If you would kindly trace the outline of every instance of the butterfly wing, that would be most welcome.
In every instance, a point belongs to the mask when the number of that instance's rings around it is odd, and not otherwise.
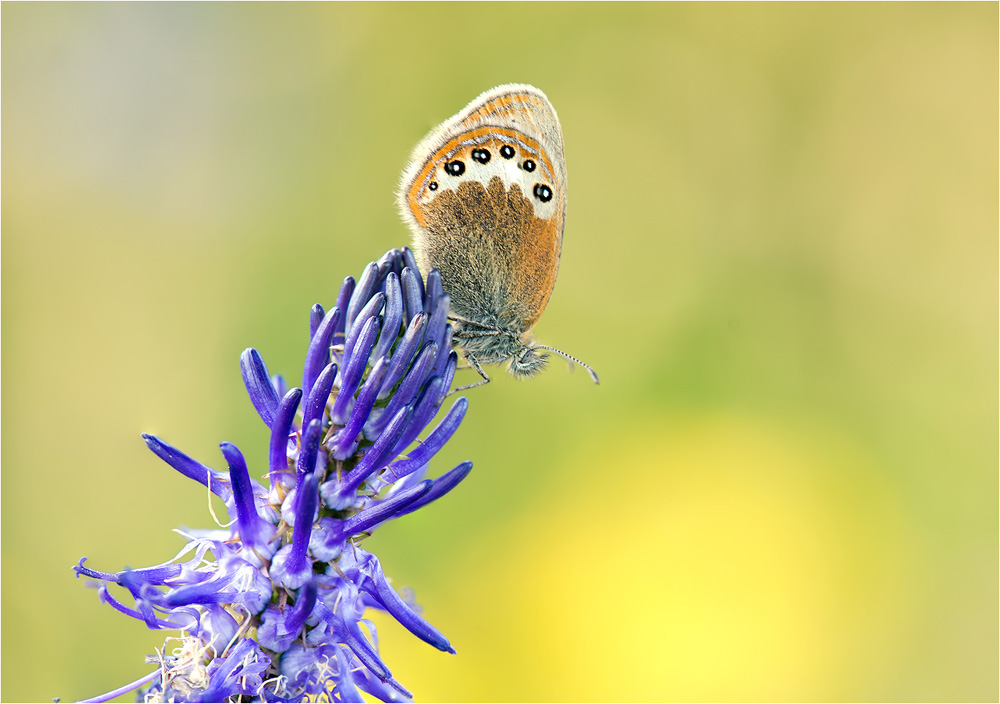
[[[544,94],[530,85],[510,84],[487,91],[433,131],[417,146],[400,184],[399,206],[413,233],[415,253],[424,272],[434,267],[441,272],[443,287],[451,296],[453,314],[468,321],[521,333],[530,329],[542,314],[556,282],[566,208],[566,173],[561,130],[555,111]]]

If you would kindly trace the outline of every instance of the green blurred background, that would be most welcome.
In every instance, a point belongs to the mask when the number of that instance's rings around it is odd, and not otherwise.
[[[471,412],[431,473],[472,458],[476,470],[458,490],[432,507],[383,528],[369,543],[398,587],[412,587],[430,620],[450,637],[459,655],[440,654],[386,619],[378,620],[383,654],[396,677],[422,700],[996,700],[998,696],[998,58],[998,4],[8,4],[2,5],[3,699],[88,697],[140,676],[162,636],[102,605],[69,568],[84,554],[101,570],[165,561],[182,543],[173,526],[210,526],[205,492],[149,454],[138,435],[150,431],[219,468],[218,441],[235,441],[262,474],[267,433],[244,395],[237,358],[246,345],[259,348],[273,372],[300,375],[311,304],[332,305],[341,279],[409,238],[393,204],[397,178],[418,139],[485,89],[504,82],[531,82],[546,91],[562,118],[569,169],[569,209],[559,282],[536,336],[591,363],[602,374],[599,388],[557,361],[539,378],[521,383],[498,373],[493,385],[470,392]]]

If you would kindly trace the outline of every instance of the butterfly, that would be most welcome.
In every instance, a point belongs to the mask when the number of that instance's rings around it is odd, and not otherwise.
[[[550,351],[586,368],[596,384],[600,379],[591,367],[558,349],[537,343],[530,332],[546,307],[557,279],[566,211],[566,169],[561,128],[555,110],[543,92],[527,84],[507,84],[486,91],[432,131],[415,148],[400,183],[398,202],[402,215],[412,232],[415,257],[422,271],[439,270],[443,290],[450,296],[450,316],[454,329],[453,340],[482,379],[455,391],[489,383],[483,364],[506,364],[511,375],[525,379],[543,370]]]

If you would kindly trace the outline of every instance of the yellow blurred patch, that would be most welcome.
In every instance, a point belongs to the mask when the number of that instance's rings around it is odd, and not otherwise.
[[[422,700],[608,701],[850,699],[879,694],[871,682],[900,664],[890,643],[900,638],[905,613],[913,609],[912,583],[906,577],[905,519],[879,474],[879,468],[840,442],[807,429],[765,425],[744,417],[714,417],[691,421],[664,420],[627,433],[602,433],[603,452],[596,444],[565,465],[538,492],[549,499],[504,524],[461,563],[472,569],[454,577],[456,594],[437,605],[432,621],[449,620],[446,631],[461,653],[452,659],[421,653],[419,668],[406,667],[404,681]],[[381,630],[395,653],[398,626]]]

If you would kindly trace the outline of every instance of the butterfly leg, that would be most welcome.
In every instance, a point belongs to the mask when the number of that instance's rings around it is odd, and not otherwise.
[[[493,337],[498,335],[497,331],[487,330],[482,331],[476,330],[462,330],[454,334],[455,339],[466,339],[486,337]]]
[[[484,330],[492,331],[494,333],[502,332],[499,328],[474,321],[452,316],[448,316],[448,320],[455,323],[462,323],[464,327],[472,326]]]
[[[448,396],[458,392],[463,391],[489,383],[491,380],[478,361],[470,357],[466,357],[471,367],[475,369],[482,378],[477,382],[452,389],[449,393]]]

